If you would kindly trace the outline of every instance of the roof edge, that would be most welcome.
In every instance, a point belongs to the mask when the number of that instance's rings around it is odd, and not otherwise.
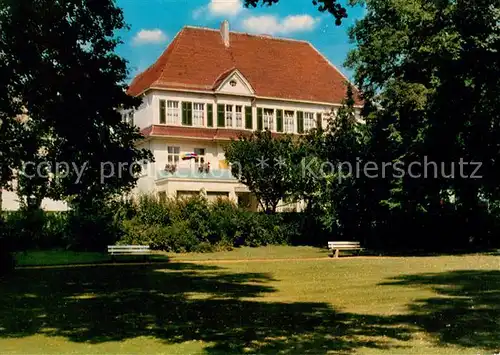
[[[356,97],[357,95],[360,99],[360,101],[362,101],[360,97],[361,96],[361,91],[344,73],[323,54],[313,45],[309,42],[307,42],[328,64],[329,64],[334,70],[335,70],[353,87],[357,90]],[[362,106],[364,105],[359,105]]]
[[[308,43],[311,44],[308,41],[284,37],[277,37],[272,35],[262,34],[256,34],[247,32],[235,31],[229,31],[229,33],[252,36],[252,37],[256,37],[275,40],[288,41],[304,43]],[[186,25],[182,27],[184,28],[182,29],[187,28],[198,30],[207,30],[215,32],[219,32],[221,30],[217,29],[200,26]]]

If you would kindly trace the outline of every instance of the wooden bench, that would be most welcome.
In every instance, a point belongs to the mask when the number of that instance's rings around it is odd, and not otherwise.
[[[328,249],[332,252],[331,256],[333,256],[336,258],[340,257],[339,256],[339,251],[342,250],[356,250],[360,251],[364,249],[360,247],[360,242],[354,241],[332,241],[328,242]]]
[[[149,246],[145,245],[113,245],[107,247],[108,252],[111,256],[111,259],[114,260],[116,255],[139,255],[137,256],[143,255],[145,260],[151,255],[151,251]]]

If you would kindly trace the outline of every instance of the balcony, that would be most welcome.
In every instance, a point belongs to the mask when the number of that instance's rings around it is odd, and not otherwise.
[[[192,167],[187,167],[169,166],[168,164],[169,169],[162,170],[158,172],[157,176],[157,180],[172,179],[187,179],[210,180],[221,180],[229,182],[238,180],[230,173],[232,172],[228,169],[213,169],[207,164],[196,164]]]

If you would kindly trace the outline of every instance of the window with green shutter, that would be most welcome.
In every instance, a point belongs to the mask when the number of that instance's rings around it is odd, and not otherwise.
[[[218,104],[217,107],[217,126],[220,127],[225,127],[225,106],[222,104]]]
[[[193,115],[192,106],[193,106],[191,102],[188,102],[187,105],[188,108],[187,123],[188,126],[192,126],[193,122]]]
[[[213,105],[211,104],[207,104],[207,126],[209,127],[213,127]]]
[[[263,131],[263,109],[261,108],[257,108],[257,130],[261,131],[262,129]]]
[[[253,129],[253,120],[252,107],[248,106],[246,106],[245,109],[245,128],[248,129]]]
[[[183,102],[182,105],[182,125],[192,126],[192,103],[190,102]]]
[[[322,127],[322,113],[317,113],[316,116],[316,128],[320,129],[321,131]]]
[[[166,124],[166,101],[164,100],[160,100],[159,103],[159,120],[160,124]]]
[[[297,111],[297,132],[300,133],[304,133],[304,112],[301,111]]]
[[[277,132],[283,132],[283,110],[276,110],[277,126]]]

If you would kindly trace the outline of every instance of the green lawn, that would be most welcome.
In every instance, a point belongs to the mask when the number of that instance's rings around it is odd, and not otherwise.
[[[243,353],[324,354],[330,353],[389,354],[491,354],[500,351],[500,257],[479,255],[399,258],[342,258],[338,259],[234,262],[184,262],[203,257],[198,255],[177,256],[170,263],[143,265],[100,265],[69,267],[19,269],[0,283],[0,348],[2,354],[123,354],[127,353],[184,354],[239,354]],[[276,257],[286,255],[291,258],[323,256],[318,250],[280,249],[269,248],[267,252]],[[265,249],[257,249],[254,254],[246,249],[233,252],[255,259],[266,258]],[[215,255],[203,255],[206,260]]]
[[[150,259],[156,262],[162,262],[171,260],[176,261],[197,261],[220,260],[273,259],[310,258],[327,257],[328,253],[325,249],[309,247],[269,246],[257,248],[243,247],[228,251],[209,253],[155,253]],[[45,251],[36,251],[20,252],[16,254],[16,262],[18,266],[43,266],[56,265],[89,264],[106,263],[111,262],[110,256],[105,253],[91,252],[76,252],[63,250]],[[142,261],[142,257],[137,257],[119,256],[115,261]]]

